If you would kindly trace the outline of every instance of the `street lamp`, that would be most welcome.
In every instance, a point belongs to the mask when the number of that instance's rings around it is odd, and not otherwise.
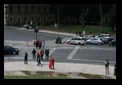
[[[34,30],[36,34],[36,43],[37,41],[37,34],[39,30],[37,29],[39,28],[35,28],[35,30]]]

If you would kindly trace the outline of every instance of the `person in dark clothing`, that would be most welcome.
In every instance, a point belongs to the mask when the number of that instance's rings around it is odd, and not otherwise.
[[[105,73],[108,74],[109,74],[109,61],[107,59],[105,62]]]
[[[39,41],[36,41],[36,49],[38,49],[38,47]]]
[[[31,52],[33,55],[33,59],[35,59],[36,50],[33,48],[33,51]]]
[[[116,65],[115,63],[114,70],[114,76],[116,76]]]
[[[28,55],[26,51],[25,53],[24,60],[24,64],[28,64]]]
[[[49,49],[46,49],[45,52],[45,59],[48,60],[49,58]]]
[[[33,44],[35,47],[36,43],[35,40]]]

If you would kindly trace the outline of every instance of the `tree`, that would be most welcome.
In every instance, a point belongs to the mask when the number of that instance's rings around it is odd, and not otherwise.
[[[114,31],[114,29],[116,26],[116,4],[112,4],[107,14],[107,18],[106,22],[108,23],[108,26],[110,26],[112,31]]]

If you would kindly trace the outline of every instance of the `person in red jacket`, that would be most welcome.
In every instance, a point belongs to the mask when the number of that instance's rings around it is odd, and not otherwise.
[[[54,63],[55,61],[53,55],[50,57],[49,67],[50,69],[54,69]]]

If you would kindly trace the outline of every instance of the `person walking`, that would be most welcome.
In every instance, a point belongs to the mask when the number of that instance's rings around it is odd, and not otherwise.
[[[42,41],[40,39],[38,45],[39,49],[41,49],[42,43]]]
[[[38,49],[39,40],[37,40],[36,43],[36,49]]]
[[[36,53],[36,49],[35,51],[34,47],[31,53],[33,54],[33,59],[35,59],[36,55],[35,57]]]
[[[108,74],[109,74],[109,62],[108,58],[105,62],[105,73]]]
[[[40,51],[40,57],[43,62],[44,51],[42,48]]]
[[[50,59],[49,66],[50,69],[54,69],[54,63],[55,61],[53,55],[52,55]]]
[[[37,56],[36,57],[37,61],[37,65],[38,67],[41,63],[41,66],[43,66],[41,62],[41,60],[39,52],[37,52]]]
[[[45,45],[45,41],[43,39],[42,44],[42,49],[44,50]]]
[[[28,64],[28,55],[26,51],[25,53],[24,60],[24,64]]]
[[[49,49],[46,49],[45,52],[45,59],[48,60],[49,58]]]

